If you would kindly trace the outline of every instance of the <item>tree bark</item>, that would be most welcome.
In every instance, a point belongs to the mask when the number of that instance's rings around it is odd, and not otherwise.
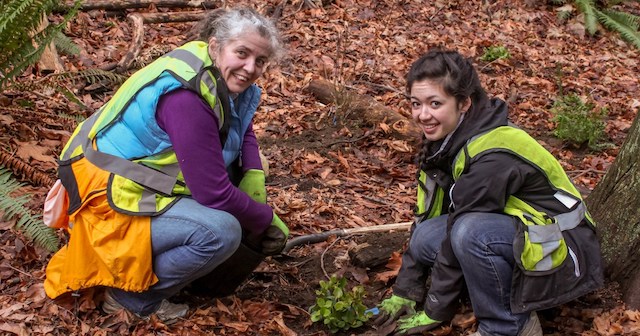
[[[404,140],[413,140],[418,139],[421,133],[419,128],[410,120],[404,116],[376,101],[373,97],[366,95],[360,95],[351,91],[345,87],[339,87],[325,80],[312,80],[306,89],[315,96],[320,101],[325,104],[335,104],[342,113],[358,113],[362,119],[374,125],[377,125],[383,122],[390,126],[389,130],[396,138]]]
[[[616,159],[603,178],[586,200],[592,215],[597,224],[601,240],[606,275],[612,280],[619,283],[623,296],[624,301],[633,309],[640,309],[640,198],[639,194],[640,188],[640,121],[637,115]]]
[[[118,10],[132,8],[145,8],[152,5],[156,7],[199,7],[205,9],[210,9],[218,7],[219,1],[191,0],[84,0],[80,8],[80,9],[85,11],[98,9],[109,10]],[[66,1],[66,7],[73,7],[73,1]]]

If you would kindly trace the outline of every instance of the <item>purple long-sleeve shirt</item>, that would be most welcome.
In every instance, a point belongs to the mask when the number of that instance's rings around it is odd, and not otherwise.
[[[168,134],[177,157],[187,186],[190,190],[194,199],[199,203],[208,207],[228,212],[236,218],[244,229],[253,233],[262,233],[271,223],[273,216],[272,209],[267,205],[253,201],[249,196],[233,185],[229,179],[224,162],[218,128],[218,120],[213,111],[196,93],[185,89],[177,89],[162,96],[157,107],[156,118],[160,127]],[[256,138],[251,124],[243,139],[242,156],[243,171],[250,169],[262,169]]]

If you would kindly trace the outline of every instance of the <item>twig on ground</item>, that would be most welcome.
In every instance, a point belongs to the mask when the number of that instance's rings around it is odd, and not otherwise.
[[[324,266],[324,257],[326,253],[335,243],[341,239],[341,237],[337,237],[331,244],[328,245],[322,253],[320,258],[321,268],[324,274],[327,279],[330,279],[330,277],[327,272]]]
[[[359,141],[371,135],[373,132],[372,130],[368,130],[361,136],[354,139],[344,140],[338,140],[327,144],[326,147],[330,147],[336,144],[345,143],[354,143]]]

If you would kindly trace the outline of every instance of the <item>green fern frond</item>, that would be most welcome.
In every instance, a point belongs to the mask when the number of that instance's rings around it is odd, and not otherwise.
[[[598,11],[595,5],[595,0],[575,0],[575,3],[578,8],[584,15],[585,27],[587,31],[590,35],[594,35],[596,33],[598,26],[598,20],[596,12]]]
[[[56,32],[54,39],[54,43],[59,51],[67,55],[80,55],[80,48],[68,37],[60,32]]]
[[[78,105],[85,110],[91,110],[69,89],[64,85],[69,85],[73,86],[100,83],[106,87],[114,87],[123,83],[128,77],[99,69],[88,69],[71,72],[54,73],[40,79],[33,81],[24,81],[11,83],[7,88],[23,92],[52,90],[61,93],[70,101]]]
[[[640,26],[640,17],[636,15],[629,13],[619,11],[615,10],[608,9],[606,10],[602,10],[602,13],[617,22],[628,27],[633,30],[638,30]],[[599,20],[604,23],[603,19]]]
[[[609,11],[604,11],[602,12],[598,12],[598,17],[600,21],[607,29],[617,32],[626,40],[638,48],[640,48],[640,32],[638,31],[637,20],[634,25],[629,25],[629,19],[627,16],[632,14]],[[621,14],[627,14],[625,15],[619,15]]]
[[[77,125],[86,119],[86,117],[79,115],[71,115],[64,113],[59,113],[58,115],[59,117],[76,123]]]
[[[571,17],[572,13],[572,11],[566,10],[559,10],[557,15],[560,20],[565,21]]]
[[[13,196],[17,189],[23,185],[14,178],[8,170],[0,166],[0,209],[4,214],[4,218],[9,219],[17,217],[16,228],[22,232],[37,245],[53,252],[57,250],[60,242],[54,230],[44,225],[41,215],[33,215],[25,205],[29,200],[29,195]]]
[[[64,15],[62,22],[58,24],[51,24],[41,31],[37,31],[41,23],[43,16],[49,14],[57,1],[55,0],[11,0],[2,2],[2,7],[0,7],[0,51],[0,88],[4,88],[6,84],[12,80],[29,66],[37,62],[46,48],[57,35],[61,34],[67,23],[77,12],[81,3],[77,0],[74,7],[70,9],[68,13]]]
[[[32,5],[38,1],[30,0],[14,0],[10,1],[1,7],[1,13],[4,13],[0,17],[0,33],[4,31],[9,27],[22,20],[21,20],[25,14],[31,16],[33,13],[33,9],[37,10],[39,6],[34,6]],[[30,19],[29,21],[20,23],[26,24],[33,23]],[[38,21],[41,17],[37,17]]]
[[[50,80],[63,81],[68,83],[77,84],[80,80],[85,81],[90,84],[101,83],[108,85],[118,85],[123,83],[128,77],[99,69],[88,69],[86,70],[53,74],[46,77]]]

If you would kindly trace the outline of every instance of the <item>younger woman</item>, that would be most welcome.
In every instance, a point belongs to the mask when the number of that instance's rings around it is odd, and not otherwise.
[[[413,118],[423,131],[422,146],[417,161],[418,194],[415,223],[407,251],[403,255],[402,266],[393,289],[394,294],[379,305],[381,314],[375,323],[387,327],[396,321],[396,334],[420,333],[434,328],[453,317],[462,292],[468,293],[479,326],[473,336],[542,335],[542,331],[535,311],[570,301],[601,286],[603,281],[600,253],[594,225],[580,195],[554,157],[531,137],[508,122],[506,102],[488,98],[471,63],[457,52],[432,50],[413,63],[407,75],[407,86]],[[424,286],[430,271],[431,285]]]

